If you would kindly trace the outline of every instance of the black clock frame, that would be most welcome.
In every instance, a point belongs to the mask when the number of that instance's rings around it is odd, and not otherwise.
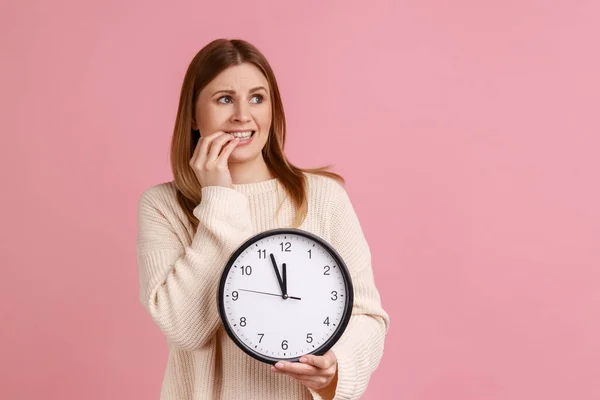
[[[307,354],[318,355],[323,355],[340,339],[348,324],[352,313],[354,297],[353,286],[350,273],[344,261],[337,251],[326,241],[320,237],[310,232],[296,228],[278,228],[261,232],[249,238],[237,248],[229,259],[222,273],[218,293],[217,292],[219,314],[224,327],[229,337],[233,340],[236,345],[253,358],[265,363],[274,364],[278,361],[282,360],[292,362],[298,362],[300,357],[282,358],[269,357],[254,351],[241,341],[237,337],[230,326],[226,316],[223,298],[224,290],[228,273],[238,256],[250,246],[263,238],[283,234],[287,234],[303,236],[312,240],[320,244],[333,258],[341,272],[343,277],[346,293],[346,302],[340,323],[334,333],[324,344]]]

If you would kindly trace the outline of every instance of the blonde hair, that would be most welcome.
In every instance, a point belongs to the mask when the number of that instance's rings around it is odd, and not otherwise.
[[[199,138],[199,132],[192,129],[194,107],[199,94],[206,85],[225,69],[245,62],[253,64],[262,71],[270,86],[272,110],[272,123],[266,143],[262,151],[263,157],[270,171],[274,174],[289,196],[296,211],[292,226],[296,228],[301,225],[308,211],[306,178],[304,173],[312,173],[333,178],[344,184],[344,179],[338,174],[327,170],[331,166],[309,169],[302,169],[291,164],[285,155],[284,150],[286,134],[286,122],[280,94],[274,73],[264,55],[254,46],[243,40],[217,39],[208,44],[195,55],[188,68],[183,81],[171,145],[171,166],[177,191],[177,201],[196,230],[199,221],[193,214],[193,209],[201,202],[201,187],[189,163]]]

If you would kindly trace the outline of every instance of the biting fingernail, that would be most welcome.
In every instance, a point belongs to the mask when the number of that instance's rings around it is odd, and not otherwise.
[[[285,365],[281,362],[277,362],[275,365],[277,368],[282,369],[284,366]]]

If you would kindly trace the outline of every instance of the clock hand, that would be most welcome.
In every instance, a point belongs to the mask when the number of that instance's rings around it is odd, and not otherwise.
[[[282,285],[283,295],[284,299],[288,297],[287,290],[287,278],[286,267],[286,263],[283,263],[282,266],[282,276],[283,274],[282,281]]]
[[[273,254],[271,252],[270,256],[272,263],[274,269],[276,274],[277,278],[281,291],[281,296],[284,297],[284,293],[285,294],[283,281],[279,272],[275,259]]]
[[[243,289],[238,289],[239,291],[243,291],[255,293],[269,295],[279,297],[281,297],[281,295],[270,293],[258,291]],[[301,300],[301,298],[297,297],[289,296],[288,298],[299,300]]]

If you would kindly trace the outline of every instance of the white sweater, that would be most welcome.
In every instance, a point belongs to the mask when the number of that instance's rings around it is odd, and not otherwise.
[[[202,199],[193,212],[200,222],[196,233],[176,201],[174,182],[161,183],[146,190],[139,199],[137,251],[141,302],[166,338],[169,352],[160,400],[267,399],[289,400],[322,398],[289,376],[272,372],[269,365],[253,359],[236,346],[226,333],[220,320],[217,301],[218,283],[224,266],[235,249],[250,236],[266,230],[292,226],[294,207],[276,178],[262,182],[236,185],[232,188],[213,186],[202,188]],[[299,228],[318,235],[333,245],[345,261],[351,274],[354,290],[354,307],[350,321],[342,337],[332,348],[338,360],[338,380],[335,399],[357,399],[364,393],[371,375],[380,362],[389,321],[387,313],[382,309],[379,294],[373,280],[370,249],[365,239],[358,219],[345,189],[333,179],[308,173],[308,216]],[[281,210],[275,215],[281,200]]]

